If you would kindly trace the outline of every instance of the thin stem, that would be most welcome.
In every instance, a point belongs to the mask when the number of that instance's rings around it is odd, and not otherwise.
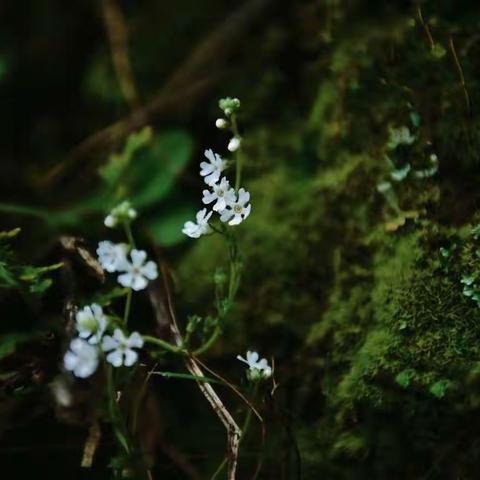
[[[227,302],[229,306],[233,303],[237,292],[240,279],[240,273],[237,267],[237,262],[238,252],[235,237],[229,234],[227,237],[228,244],[230,263],[229,284]],[[220,337],[222,332],[222,325],[227,311],[219,308],[218,319],[217,318],[218,323],[213,332],[206,342],[204,344],[194,351],[194,355],[201,355],[210,349],[217,341]]]
[[[130,288],[127,293],[125,307],[123,321],[124,325],[127,326],[128,321],[130,313],[132,300],[132,289]]]
[[[135,247],[135,243],[132,232],[129,222],[124,222],[123,224],[125,233],[130,247],[132,249],[136,248]]]
[[[200,355],[206,352],[207,351],[214,345],[221,335],[222,331],[222,328],[218,325],[217,325],[214,330],[211,336],[210,337],[203,345],[193,352],[195,356]]]
[[[241,145],[237,150],[235,155],[236,159],[236,170],[235,185],[235,189],[238,193],[240,186],[241,180],[242,164]],[[234,113],[231,117],[232,132],[236,138],[240,139],[239,130],[238,132],[238,127],[235,114]]]
[[[145,342],[154,344],[159,346],[165,350],[166,350],[172,353],[185,355],[187,352],[182,348],[178,346],[173,345],[159,338],[151,336],[146,335],[142,336],[142,337]]]
[[[131,450],[128,440],[127,430],[123,422],[123,420],[116,398],[116,392],[114,384],[112,367],[108,364],[107,369],[107,383],[108,405],[109,413],[113,428],[114,431],[119,444],[123,447],[127,456],[130,456]]]

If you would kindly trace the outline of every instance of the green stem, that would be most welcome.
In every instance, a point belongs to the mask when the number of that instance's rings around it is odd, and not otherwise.
[[[108,405],[109,413],[113,429],[118,442],[125,451],[126,455],[130,457],[131,449],[129,445],[127,430],[124,424],[122,416],[116,398],[116,392],[113,379],[113,369],[109,364],[107,367],[107,383]]]
[[[209,350],[216,342],[219,338],[220,337],[222,332],[222,328],[218,325],[217,325],[214,330],[212,334],[206,342],[200,347],[194,351],[194,355],[197,356],[202,354]]]
[[[241,144],[235,153],[236,163],[235,189],[238,193],[240,186],[241,181],[242,163],[241,148]],[[234,136],[240,139],[236,118],[237,117],[233,114],[231,118],[232,132]]]
[[[123,320],[124,326],[127,326],[128,321],[130,313],[132,300],[132,289],[130,288],[127,293],[125,307]]]
[[[132,249],[136,248],[135,247],[135,243],[130,225],[128,222],[124,222],[123,224],[125,233],[130,247]]]
[[[145,342],[154,344],[172,353],[185,355],[187,353],[184,349],[174,345],[159,338],[151,336],[145,335],[141,336]]]
[[[237,260],[238,252],[235,237],[230,236],[226,237],[229,243],[228,247],[229,249],[230,265],[229,284],[227,301],[229,306],[232,304],[235,298],[238,288],[240,277],[237,267]],[[222,332],[222,326],[226,311],[219,309],[218,323],[213,332],[206,342],[193,352],[196,355],[201,355],[210,349],[217,341],[220,337]]]

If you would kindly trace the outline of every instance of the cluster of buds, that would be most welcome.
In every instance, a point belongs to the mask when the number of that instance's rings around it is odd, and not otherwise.
[[[235,152],[240,148],[241,144],[241,138],[238,133],[236,125],[236,119],[235,117],[236,113],[240,108],[240,100],[237,98],[233,98],[227,97],[220,100],[219,103],[219,107],[223,112],[226,118],[221,117],[216,120],[215,124],[217,128],[222,129],[226,129],[231,128],[233,131],[233,136],[230,140],[228,144],[227,149],[231,152]]]
[[[125,223],[129,223],[137,217],[137,212],[133,209],[128,201],[124,201],[113,209],[107,216],[104,221],[105,226],[109,228],[114,228]]]

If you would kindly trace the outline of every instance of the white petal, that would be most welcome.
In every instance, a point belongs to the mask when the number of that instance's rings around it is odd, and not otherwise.
[[[248,361],[246,359],[239,355],[238,354],[236,358],[240,361],[241,361],[246,364],[248,365]]]
[[[203,192],[203,196],[202,201],[204,204],[208,204],[214,201],[217,197],[217,195],[216,194],[211,192],[208,190],[204,190]]]
[[[92,311],[93,315],[97,321],[101,319],[103,315],[103,311],[101,306],[97,304],[92,304],[90,307]]]
[[[138,353],[133,350],[129,349],[131,350],[127,350],[123,353],[125,354],[124,365],[128,367],[131,366],[137,361],[138,357]]]
[[[131,287],[134,291],[138,291],[142,290],[146,288],[148,284],[148,283],[147,279],[142,275],[141,274],[133,276],[133,281]]]
[[[227,205],[231,206],[234,203],[236,203],[236,194],[234,189],[232,188],[231,188],[225,193],[224,197],[227,204]]]
[[[256,368],[264,370],[265,369],[269,368],[268,363],[268,361],[264,358],[263,358],[257,362],[256,367]]]
[[[203,222],[207,212],[207,209],[205,208],[197,212],[196,217],[197,223],[201,223]]]
[[[251,204],[250,204],[243,210],[242,215],[243,213],[243,217],[244,221],[250,214],[251,210]]]
[[[82,378],[86,378],[90,376],[96,371],[98,364],[98,360],[97,358],[93,358],[86,361],[80,363],[74,371],[74,373],[77,377]]]
[[[84,348],[86,342],[83,340],[77,338],[77,339],[72,340],[69,347],[71,351],[77,354],[81,354],[83,352]]]
[[[182,231],[183,233],[192,238],[199,238],[200,234],[199,230],[197,225],[192,222],[187,222],[184,227]]]
[[[216,203],[213,207],[213,210],[219,212],[225,210],[225,209],[227,205],[225,199],[226,198],[221,197],[219,198],[218,198]]]
[[[219,179],[220,175],[220,171],[216,170],[214,170],[211,174],[207,175],[204,180],[207,185],[211,186],[216,183]]]
[[[115,328],[113,335],[113,338],[119,342],[121,343],[126,341],[126,337],[123,331],[119,328]]]
[[[227,223],[232,226],[240,224],[242,222],[242,218],[241,214],[236,213],[232,219]]]
[[[146,251],[133,249],[130,255],[131,255],[132,263],[134,266],[139,267],[144,263],[147,257],[147,253],[145,252]]]
[[[66,369],[72,371],[76,366],[78,362],[78,357],[73,353],[69,351],[67,351],[64,356],[64,365]]]
[[[211,163],[214,163],[215,161],[215,155],[212,149],[207,149],[209,150],[205,150],[204,155]]]
[[[112,337],[108,335],[103,336],[102,345],[102,350],[106,352],[112,350],[116,349],[118,347],[119,343],[117,340]]]
[[[242,188],[240,188],[238,194],[238,203],[242,205],[242,206],[246,204],[250,199],[250,193],[246,191]]]
[[[214,170],[214,166],[210,163],[205,162],[201,162],[200,165],[201,171],[200,169],[200,174],[201,176],[205,176],[211,174]]]
[[[127,345],[132,348],[134,347],[137,348],[142,348],[144,343],[143,339],[139,333],[137,332],[133,332],[127,340]]]
[[[249,365],[255,364],[258,361],[259,355],[257,352],[253,351],[247,351],[247,361]]]
[[[148,261],[141,269],[141,273],[147,278],[151,280],[155,280],[158,276],[158,271],[156,263],[152,261]]]
[[[121,366],[123,362],[123,355],[121,351],[119,350],[114,350],[106,356],[106,360],[114,366],[117,367]]]
[[[120,284],[125,287],[131,287],[134,280],[133,275],[130,273],[125,273],[121,275],[117,277],[117,279]]]
[[[225,211],[219,212],[221,216],[220,215],[220,220],[223,222],[227,222],[233,215],[233,214],[232,210],[228,209],[226,209]]]

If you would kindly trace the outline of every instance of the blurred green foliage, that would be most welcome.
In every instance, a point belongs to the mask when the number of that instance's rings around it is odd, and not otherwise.
[[[227,139],[213,129],[218,97],[232,94],[241,98],[246,184],[252,196],[252,215],[238,230],[245,269],[238,303],[226,326],[225,337],[208,358],[208,363],[237,381],[242,372],[233,358],[248,347],[274,357],[279,388],[258,404],[268,428],[261,479],[475,479],[478,475],[480,431],[480,331],[477,283],[480,278],[478,226],[480,127],[476,106],[480,103],[478,20],[476,2],[464,0],[420,3],[304,0],[274,7],[259,20],[259,27],[242,37],[234,55],[218,68],[225,76],[189,109],[177,104],[174,113],[124,139],[123,145],[94,160],[86,159],[69,178],[72,193],[62,185],[46,192],[34,184],[35,173],[61,159],[78,139],[127,114],[100,25],[88,23],[88,42],[79,26],[71,30],[75,48],[67,54],[45,34],[46,14],[31,18],[37,25],[25,42],[30,48],[16,71],[16,53],[0,54],[0,81],[11,99],[52,52],[52,61],[71,66],[77,74],[72,85],[55,90],[61,74],[45,67],[36,87],[47,91],[52,110],[25,88],[14,118],[23,118],[14,149],[2,143],[5,223],[28,232],[18,247],[22,264],[57,264],[52,244],[66,231],[87,237],[93,246],[101,236],[103,215],[118,201],[128,197],[140,212],[142,234],[164,247],[172,266],[180,320],[195,313],[207,318],[214,293],[214,273],[225,255],[216,237],[186,242],[180,232],[182,223],[193,215],[202,187],[197,172],[202,150],[211,146],[223,152]],[[208,0],[204,15],[193,1],[180,2],[178,8],[156,2],[121,3],[131,27],[133,65],[146,102],[166,76],[230,12],[232,5]],[[191,401],[193,386],[160,378],[153,393],[161,406],[162,429],[173,445],[199,459],[196,467],[206,479],[224,454],[223,430],[214,425],[206,404]],[[0,236],[0,278],[5,287],[19,283],[45,294],[43,307],[18,307],[17,299],[5,298],[6,308],[35,324],[61,324],[59,300],[50,298],[52,287],[43,293],[44,270],[18,271],[7,240]],[[248,478],[255,466],[261,432],[255,425],[242,446],[240,478]],[[54,430],[53,440],[70,434],[79,446],[69,457],[55,458],[68,474],[81,455],[84,430]],[[91,5],[56,11],[55,19],[68,27],[94,15]],[[15,336],[0,344],[0,355],[10,360],[23,336],[8,317]],[[155,468],[166,478],[185,478],[174,460],[162,458]],[[391,129],[408,127],[415,141],[392,145]],[[140,321],[147,325],[152,311],[139,300]],[[55,376],[60,348],[46,369],[49,381]],[[80,104],[73,115],[60,107],[73,98]],[[46,233],[29,217],[22,212],[47,220]],[[17,155],[24,161],[22,173],[14,168]],[[38,248],[40,233],[50,248]],[[29,387],[33,381],[27,376],[19,385]],[[58,426],[48,417],[41,426]],[[104,478],[100,459],[97,478]],[[39,34],[45,41],[33,48]],[[24,429],[13,439],[19,443]]]

